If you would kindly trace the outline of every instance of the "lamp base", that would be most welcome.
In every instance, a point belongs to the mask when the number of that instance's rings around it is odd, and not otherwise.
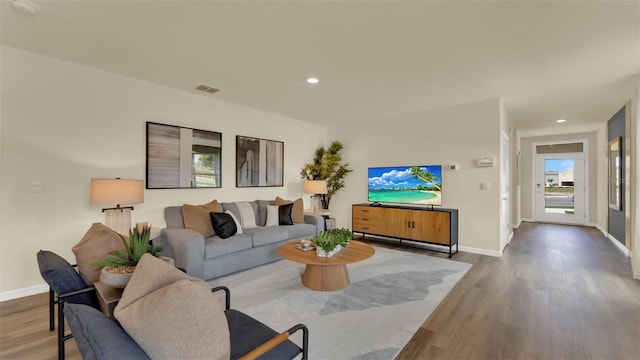
[[[311,196],[312,207],[314,212],[320,211],[321,210],[325,210],[322,205],[321,196],[319,195],[315,195]]]
[[[116,209],[115,208],[111,209],[107,209],[103,210],[105,214],[105,225],[115,231],[119,233],[124,235],[128,235],[131,228],[131,209],[127,208],[120,208]]]

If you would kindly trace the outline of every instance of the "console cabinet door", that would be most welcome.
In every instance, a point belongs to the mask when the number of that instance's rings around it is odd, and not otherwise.
[[[428,211],[414,211],[412,219],[412,235],[411,239],[427,241],[447,245],[450,243],[450,215],[448,212]]]
[[[391,236],[408,239],[412,239],[413,231],[411,227],[412,215],[412,210],[400,209],[389,209],[389,222],[392,232]]]

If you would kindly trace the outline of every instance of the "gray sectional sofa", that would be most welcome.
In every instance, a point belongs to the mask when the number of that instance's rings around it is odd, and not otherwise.
[[[190,275],[207,280],[236,272],[281,259],[276,251],[279,246],[287,242],[312,237],[324,230],[324,220],[320,215],[309,213],[304,214],[304,223],[296,223],[292,225],[266,226],[267,207],[273,202],[265,200],[256,200],[249,203],[253,210],[257,227],[243,229],[243,233],[223,239],[216,235],[206,238],[199,233],[185,228],[182,211],[182,206],[170,206],[165,209],[166,228],[162,229],[159,239],[165,255],[173,258],[176,266],[183,269]],[[239,219],[240,213],[236,203],[230,202],[221,204],[224,211],[229,210]]]

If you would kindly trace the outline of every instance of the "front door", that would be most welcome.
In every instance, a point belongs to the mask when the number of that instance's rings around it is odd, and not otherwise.
[[[576,224],[585,224],[585,194],[586,190],[585,177],[585,161],[583,151],[574,153],[545,153],[536,155],[536,163],[534,185],[535,209],[535,221],[550,222]]]

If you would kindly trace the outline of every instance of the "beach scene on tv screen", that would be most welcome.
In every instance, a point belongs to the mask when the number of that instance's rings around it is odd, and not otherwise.
[[[369,168],[368,173],[368,201],[373,202],[401,203],[431,205],[441,205],[442,182],[441,177],[441,166],[419,166],[389,167]]]

